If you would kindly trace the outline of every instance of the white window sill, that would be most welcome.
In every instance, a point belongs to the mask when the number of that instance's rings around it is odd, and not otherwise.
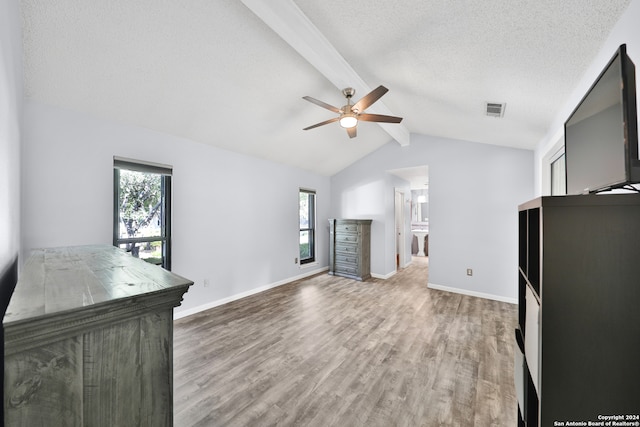
[[[316,261],[313,262],[302,264],[299,265],[299,269],[306,269],[310,267],[316,267],[320,264]]]

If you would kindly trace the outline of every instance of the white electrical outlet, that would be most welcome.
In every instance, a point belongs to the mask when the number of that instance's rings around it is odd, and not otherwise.
[[[294,258],[294,263],[297,264],[298,262],[298,258],[296,258],[298,257]]]
[[[472,276],[473,274],[473,270],[471,268],[467,268],[466,272],[467,274],[467,276]]]
[[[210,283],[208,278],[205,278],[203,281],[204,288],[205,287],[209,287],[209,285]]]

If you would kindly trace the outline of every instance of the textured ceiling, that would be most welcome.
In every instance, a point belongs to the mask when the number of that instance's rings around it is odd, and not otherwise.
[[[374,122],[358,125],[358,138],[350,139],[336,123],[308,131],[301,128],[331,118],[333,114],[301,99],[305,94],[337,106],[343,105],[342,93],[239,0],[22,0],[26,95],[30,99],[126,123],[138,125],[212,145],[308,169],[326,175],[333,174],[393,139]],[[391,90],[381,99],[394,115],[405,117],[402,124],[411,132],[531,149],[544,136],[552,119],[590,63],[630,0],[480,1],[415,0],[376,2],[368,0],[294,0],[300,9],[371,88],[383,84]],[[505,117],[498,119],[484,116],[483,109],[486,102],[506,102]]]

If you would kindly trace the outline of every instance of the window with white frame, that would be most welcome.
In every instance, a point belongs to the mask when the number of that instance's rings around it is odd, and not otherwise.
[[[551,186],[551,195],[566,195],[566,168],[564,147],[555,154],[550,160]]]

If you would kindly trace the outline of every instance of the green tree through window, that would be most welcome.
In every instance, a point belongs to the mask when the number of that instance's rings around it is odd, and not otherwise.
[[[124,169],[120,171],[120,193],[118,202],[120,213],[120,219],[124,226],[129,237],[135,237],[140,229],[149,226],[152,220],[156,219],[160,211],[162,201],[161,188],[161,175],[155,174],[132,171]]]
[[[130,161],[116,158],[114,162],[114,245],[123,249],[135,256],[151,263],[170,269],[170,205],[171,171],[170,167]]]
[[[300,189],[299,194],[299,243],[300,263],[303,264],[315,261],[315,192],[311,190],[306,190]]]

